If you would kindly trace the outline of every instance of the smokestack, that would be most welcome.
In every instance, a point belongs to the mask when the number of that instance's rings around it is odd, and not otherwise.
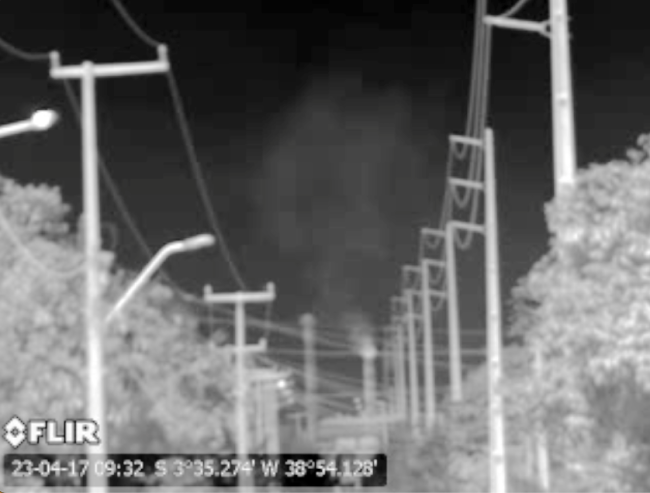
[[[312,314],[305,314],[300,317],[299,322],[303,331],[305,362],[306,420],[307,435],[311,443],[315,445],[316,437],[317,416],[316,399],[316,372],[315,349],[315,341],[316,319]]]

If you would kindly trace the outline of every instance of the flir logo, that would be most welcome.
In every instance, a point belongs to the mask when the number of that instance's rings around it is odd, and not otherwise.
[[[48,420],[36,419],[25,422],[17,417],[13,417],[4,427],[5,432],[4,439],[15,449],[25,442],[31,445],[37,445],[43,442],[50,445],[80,445],[87,444],[96,445],[100,443],[98,436],[98,424],[92,420],[67,420],[63,422],[63,426],[58,426],[56,420]]]

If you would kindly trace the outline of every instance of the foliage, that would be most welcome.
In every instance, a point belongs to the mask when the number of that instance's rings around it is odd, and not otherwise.
[[[639,148],[628,152],[628,159],[590,167],[579,172],[575,187],[548,204],[546,211],[551,240],[549,253],[537,263],[515,289],[515,331],[523,335],[531,348],[538,348],[544,360],[543,379],[539,381],[547,429],[552,435],[552,454],[556,460],[556,478],[566,482],[554,484],[554,490],[584,490],[597,485],[600,491],[648,490],[650,470],[639,465],[647,464],[650,430],[646,417],[650,402],[650,268],[650,138],[643,135],[638,142]]]
[[[0,421],[5,422],[14,415],[26,418],[44,417],[62,420],[84,416],[86,339],[83,315],[83,258],[78,239],[67,223],[69,208],[62,200],[58,189],[46,186],[20,185],[6,178],[0,178],[0,331],[5,371],[0,374]],[[117,452],[214,452],[224,449],[233,417],[231,412],[232,388],[228,361],[221,348],[206,343],[197,335],[198,317],[176,299],[171,289],[153,281],[136,296],[113,325],[104,328],[105,374],[109,450]],[[102,264],[105,313],[132,280],[134,275],[115,267],[113,253],[103,251]],[[57,447],[57,452],[74,452]]]
[[[411,430],[398,430],[391,439],[389,486],[392,491],[443,491],[466,492],[489,491],[489,403],[487,366],[483,365],[468,371],[463,383],[463,403],[453,403],[446,397],[438,404],[437,422],[433,432],[417,439],[411,438]],[[527,349],[517,345],[507,346],[503,352],[504,379],[502,383],[506,415],[507,459],[510,487],[514,491],[535,491],[534,486],[526,476],[523,445],[531,430],[531,413],[535,405],[534,390],[530,385],[531,359]]]
[[[437,430],[440,434],[429,435],[421,440],[414,439],[410,429],[405,427],[393,431],[389,441],[388,459],[388,491],[417,492],[423,491],[434,492],[441,492],[454,491],[452,480],[449,471],[449,444],[444,435],[442,428]]]
[[[579,172],[576,185],[548,204],[545,211],[551,237],[548,251],[513,290],[513,306],[510,332],[523,346],[508,346],[503,355],[504,369],[502,386],[506,415],[507,457],[510,491],[538,491],[534,470],[533,432],[538,424],[544,429],[549,441],[552,491],[650,491],[650,423],[647,418],[650,407],[650,170],[650,135],[638,140],[638,148],[628,152],[628,159],[592,166]],[[423,491],[487,491],[489,455],[487,369],[484,365],[469,372],[464,382],[464,401],[458,405],[445,400],[439,405],[441,421],[432,436],[401,448],[398,464],[411,478],[394,484],[396,489]]]

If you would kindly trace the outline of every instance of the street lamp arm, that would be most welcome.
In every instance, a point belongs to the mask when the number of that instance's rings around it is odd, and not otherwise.
[[[111,310],[105,319],[105,323],[110,323],[123,308],[150,279],[165,261],[169,257],[184,250],[184,245],[182,241],[176,241],[166,245],[158,251],[116,303]]]
[[[12,123],[0,125],[0,139],[30,132],[41,132],[49,129],[57,123],[59,119],[58,113],[46,109],[37,111],[28,119]]]
[[[182,245],[183,251],[192,251],[200,249],[209,247],[214,245],[216,241],[214,236],[209,234],[201,234],[181,241]]]
[[[3,125],[0,128],[0,138],[10,137],[16,135],[24,133],[31,132],[33,129],[31,120],[26,120],[22,121]]]

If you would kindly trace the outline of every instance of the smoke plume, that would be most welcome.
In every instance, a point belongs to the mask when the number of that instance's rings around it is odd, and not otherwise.
[[[375,329],[369,317],[360,311],[347,311],[341,317],[341,326],[348,334],[351,343],[358,354],[365,346],[374,344],[375,336]]]
[[[376,300],[375,286],[381,273],[377,267],[388,265],[392,230],[391,220],[399,200],[396,196],[396,180],[408,182],[412,193],[418,194],[421,186],[423,153],[413,142],[413,105],[410,97],[400,89],[369,87],[358,76],[335,76],[313,82],[271,126],[264,152],[264,173],[260,181],[259,192],[265,230],[281,250],[304,262],[297,266],[316,298],[314,305],[325,323],[348,323],[350,318],[346,313],[354,310],[372,314]]]

